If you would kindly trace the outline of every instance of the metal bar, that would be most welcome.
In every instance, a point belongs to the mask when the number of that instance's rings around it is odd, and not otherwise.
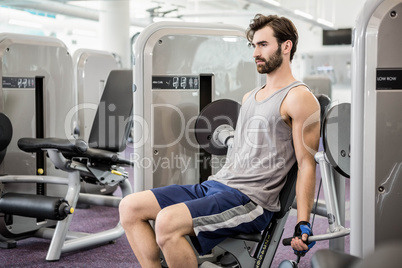
[[[330,232],[335,232],[340,225],[339,218],[339,210],[337,205],[335,189],[333,178],[330,166],[326,160],[323,152],[318,152],[315,156],[316,161],[319,163],[322,179],[322,184],[324,192],[325,201],[327,208],[327,214]]]
[[[339,221],[340,225],[345,226],[345,178],[338,173],[333,170],[332,171],[334,175],[334,185],[336,193],[338,209],[339,213]],[[343,236],[338,238],[329,240],[329,248],[333,250],[338,250],[336,251],[344,252],[345,250],[345,240]]]
[[[73,214],[70,215],[62,221],[60,221],[57,223],[55,231],[50,244],[46,258],[47,261],[52,261],[59,260],[61,255],[62,249],[72,218]],[[80,176],[79,171],[76,171],[68,173],[68,179],[69,181],[67,193],[65,198],[72,207],[76,206],[78,198],[80,191]]]

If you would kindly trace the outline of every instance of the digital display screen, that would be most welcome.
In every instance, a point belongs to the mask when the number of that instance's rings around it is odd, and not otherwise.
[[[174,75],[170,76],[153,76],[152,79],[152,89],[161,89],[182,90],[194,90],[199,89],[199,76],[177,75]]]
[[[2,87],[5,88],[35,88],[35,78],[29,77],[3,77],[2,80]]]

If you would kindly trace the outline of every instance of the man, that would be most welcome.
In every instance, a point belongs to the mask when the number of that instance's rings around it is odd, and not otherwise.
[[[310,91],[293,77],[290,64],[297,47],[298,36],[296,28],[290,20],[273,16],[265,16],[258,14],[251,23],[246,35],[254,49],[254,56],[258,72],[266,74],[266,84],[249,92],[244,96],[235,134],[234,145],[228,151],[226,162],[223,168],[200,185],[172,185],[132,194],[124,198],[120,204],[120,218],[130,244],[142,267],[160,267],[159,248],[163,252],[169,267],[197,267],[196,255],[184,236],[189,235],[195,247],[202,256],[231,234],[242,232],[255,232],[263,230],[268,224],[274,212],[280,209],[278,195],[284,184],[284,178],[294,163],[298,162],[298,177],[296,186],[297,212],[298,224],[294,233],[303,234],[302,238],[305,242],[311,233],[309,222],[315,188],[315,161],[311,151],[317,151],[319,142],[319,104]],[[291,245],[296,252],[305,252],[310,248],[298,238],[293,238]],[[155,228],[151,227],[148,220],[155,220]]]

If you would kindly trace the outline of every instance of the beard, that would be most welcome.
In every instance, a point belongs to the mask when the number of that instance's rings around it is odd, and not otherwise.
[[[256,60],[260,60],[264,61],[264,64],[260,65],[257,65],[257,71],[261,74],[267,74],[271,73],[280,67],[283,61],[283,57],[281,51],[281,46],[279,46],[277,50],[273,55],[269,56],[269,59],[267,60],[263,58],[256,58]]]

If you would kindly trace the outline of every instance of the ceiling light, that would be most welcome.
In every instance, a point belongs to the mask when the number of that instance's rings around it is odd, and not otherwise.
[[[317,20],[318,24],[319,23],[326,26],[330,27],[334,27],[334,24],[332,22],[319,18]]]
[[[274,0],[263,0],[266,2],[272,5],[276,6],[280,6],[280,3]]]
[[[238,40],[238,38],[236,37],[223,37],[222,39],[226,42],[237,42]]]
[[[294,12],[295,14],[311,20],[312,18],[313,20],[313,16],[305,12],[298,10],[294,10]]]
[[[169,21],[183,21],[179,18],[173,17],[153,17],[153,22]]]

